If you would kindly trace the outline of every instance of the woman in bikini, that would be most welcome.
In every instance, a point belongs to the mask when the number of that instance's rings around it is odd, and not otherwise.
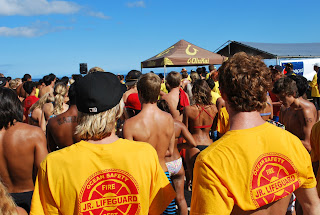
[[[41,124],[40,127],[45,131],[46,126],[48,121],[50,118],[60,114],[63,113],[68,110],[69,106],[66,103],[68,94],[68,90],[66,85],[62,83],[57,83],[54,89],[54,102],[44,104],[43,108],[43,112],[41,120]]]
[[[40,127],[41,123],[42,111],[43,107],[46,103],[50,103],[54,101],[54,97],[51,93],[47,93],[41,97],[35,104],[33,104],[29,110],[28,119],[28,124],[33,125]]]
[[[188,106],[184,108],[183,121],[186,126],[194,138],[197,144],[196,148],[187,149],[186,154],[186,162],[188,171],[192,181],[194,163],[197,156],[200,152],[206,148],[213,142],[211,138],[209,133],[211,129],[215,131],[216,125],[216,116],[218,111],[216,106],[212,104],[211,90],[206,81],[204,80],[197,80],[194,84],[192,90],[193,95],[194,105]]]

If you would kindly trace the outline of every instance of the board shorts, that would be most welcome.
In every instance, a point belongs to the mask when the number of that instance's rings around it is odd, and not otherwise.
[[[168,206],[163,213],[164,215],[177,214],[176,209],[175,199],[173,199],[171,203]],[[172,184],[172,183],[169,172],[168,171],[166,172],[165,173],[170,183]]]

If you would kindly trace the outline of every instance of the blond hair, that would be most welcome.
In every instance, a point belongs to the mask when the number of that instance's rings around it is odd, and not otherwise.
[[[88,72],[88,74],[96,72],[105,72],[102,68],[98,67],[95,67],[91,68]]]
[[[0,214],[3,215],[16,215],[18,214],[16,208],[16,206],[12,198],[7,191],[6,187],[5,187],[1,181],[0,182]]]
[[[108,110],[97,114],[87,113],[78,112],[78,126],[77,124],[75,134],[78,135],[81,139],[88,140],[100,140],[106,137],[110,136],[115,126],[116,121],[120,118],[123,113],[124,103],[122,99],[121,100],[118,105],[117,105],[111,109]]]
[[[9,81],[9,88],[14,90],[18,87],[19,83],[17,80],[13,79]]]
[[[62,113],[63,111],[63,109],[64,99],[68,91],[66,85],[62,83],[57,83],[54,90],[54,104],[53,113],[54,115],[58,115]]]
[[[44,105],[45,104],[50,102],[54,102],[54,96],[52,94],[48,93],[47,93],[43,95],[37,102],[32,105],[30,109],[29,108],[30,114],[34,109],[38,108],[42,110],[42,109]]]

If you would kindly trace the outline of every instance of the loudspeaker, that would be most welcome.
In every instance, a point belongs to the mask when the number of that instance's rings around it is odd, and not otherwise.
[[[87,72],[88,74],[87,63],[80,63],[80,74],[87,74]]]

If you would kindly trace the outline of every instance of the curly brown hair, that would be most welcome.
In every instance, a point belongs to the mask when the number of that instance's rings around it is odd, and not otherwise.
[[[195,103],[195,104],[204,105],[212,105],[212,101],[211,90],[209,86],[205,80],[199,79],[195,81],[195,82],[192,89],[193,99]]]
[[[244,112],[259,111],[265,108],[267,99],[267,92],[271,86],[271,74],[268,68],[261,59],[260,57],[254,56],[248,56],[245,52],[241,52],[236,54],[231,58],[222,64],[222,65],[219,69],[219,87],[222,92],[226,95],[228,103],[235,111]]]
[[[298,97],[298,90],[296,82],[291,78],[289,77],[285,77],[277,80],[274,84],[272,92],[278,95],[283,93],[288,96],[292,96],[296,98]]]

